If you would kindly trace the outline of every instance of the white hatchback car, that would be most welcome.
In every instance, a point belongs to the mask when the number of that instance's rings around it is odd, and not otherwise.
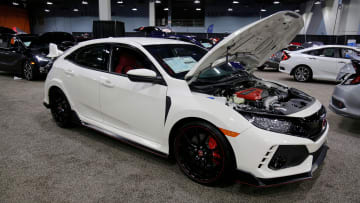
[[[308,81],[312,79],[317,79],[335,81],[338,74],[341,68],[346,64],[351,62],[351,58],[360,58],[360,50],[354,47],[349,46],[335,45],[326,45],[322,46],[317,46],[292,52],[285,52],[279,68],[280,72],[283,72],[292,75],[296,81],[304,82]]]
[[[294,12],[280,12],[252,24],[233,33],[209,51],[192,44],[174,40],[151,38],[109,38],[83,42],[64,53],[55,62],[46,80],[44,104],[50,108],[54,119],[60,127],[70,127],[75,117],[84,125],[147,150],[161,155],[174,157],[183,173],[196,182],[204,184],[215,184],[233,175],[236,171],[242,181],[252,185],[265,186],[310,178],[312,173],[324,159],[327,151],[326,141],[329,128],[325,119],[326,111],[318,100],[298,90],[257,78],[243,70],[232,67],[230,61],[240,61],[249,68],[256,68],[275,52],[286,46],[303,26],[302,18]]]

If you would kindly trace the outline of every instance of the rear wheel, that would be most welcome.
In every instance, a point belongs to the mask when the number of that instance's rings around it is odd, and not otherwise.
[[[309,81],[312,77],[312,72],[310,68],[306,66],[298,66],[294,71],[294,79],[297,81],[301,82],[305,82]]]
[[[53,118],[59,127],[66,128],[71,127],[73,126],[72,119],[72,114],[71,107],[66,97],[63,92],[59,89],[55,89],[51,91],[50,100],[50,107]]]
[[[207,185],[212,185],[220,183],[224,181],[228,175],[232,173],[234,161],[233,155],[230,144],[228,142],[217,128],[206,122],[202,121],[195,121],[182,126],[179,130],[174,141],[174,152],[177,163],[184,174],[191,179],[196,182]]]
[[[263,66],[257,67],[258,70],[263,71],[265,68],[264,64]]]

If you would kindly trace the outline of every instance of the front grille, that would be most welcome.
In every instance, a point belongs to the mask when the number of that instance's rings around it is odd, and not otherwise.
[[[332,98],[332,104],[338,108],[341,109],[345,108],[345,107],[344,103],[340,101],[333,97]]]
[[[302,135],[299,136],[304,137],[305,137],[315,141],[320,137],[325,130],[327,125],[327,122],[325,118],[326,116],[326,110],[324,106],[322,106],[320,110],[314,114],[301,120],[300,122],[302,126],[305,131]]]

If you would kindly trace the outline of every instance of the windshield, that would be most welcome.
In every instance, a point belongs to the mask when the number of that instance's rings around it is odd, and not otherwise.
[[[24,35],[22,36],[18,36],[23,43],[26,47],[29,47],[31,44],[36,38],[36,36],[28,36]]]
[[[184,80],[184,77],[207,52],[206,50],[197,46],[193,45],[183,45],[180,44],[176,45],[158,45],[144,46],[157,60],[168,74],[173,77]],[[199,79],[215,80],[219,80],[232,74],[244,69],[236,63],[227,63],[229,64],[224,64],[204,70],[199,76]]]

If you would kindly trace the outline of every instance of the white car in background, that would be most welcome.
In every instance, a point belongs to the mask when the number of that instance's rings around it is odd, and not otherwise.
[[[351,58],[357,59],[360,58],[360,50],[354,47],[349,46],[335,45],[326,45],[322,46],[318,46],[305,49],[297,51],[289,52],[285,52],[279,68],[280,72],[283,72],[292,75],[296,81],[304,82],[308,81],[312,79],[319,79],[323,80],[336,81],[336,78],[341,68],[345,65],[351,62]]]
[[[318,100],[298,90],[257,78],[243,70],[234,68],[230,62],[241,61],[250,69],[254,69],[265,62],[274,52],[286,46],[303,27],[302,17],[295,12],[280,12],[249,25],[234,32],[209,51],[189,43],[174,40],[154,38],[109,38],[82,42],[61,55],[55,62],[45,82],[45,90],[44,105],[50,108],[54,119],[60,127],[70,127],[73,118],[77,118],[81,124],[160,155],[173,156],[183,173],[196,182],[204,184],[215,184],[227,178],[234,178],[235,170],[242,181],[252,185],[265,186],[289,182],[310,178],[326,156],[327,148],[326,143],[329,127],[325,118],[327,112]]]

